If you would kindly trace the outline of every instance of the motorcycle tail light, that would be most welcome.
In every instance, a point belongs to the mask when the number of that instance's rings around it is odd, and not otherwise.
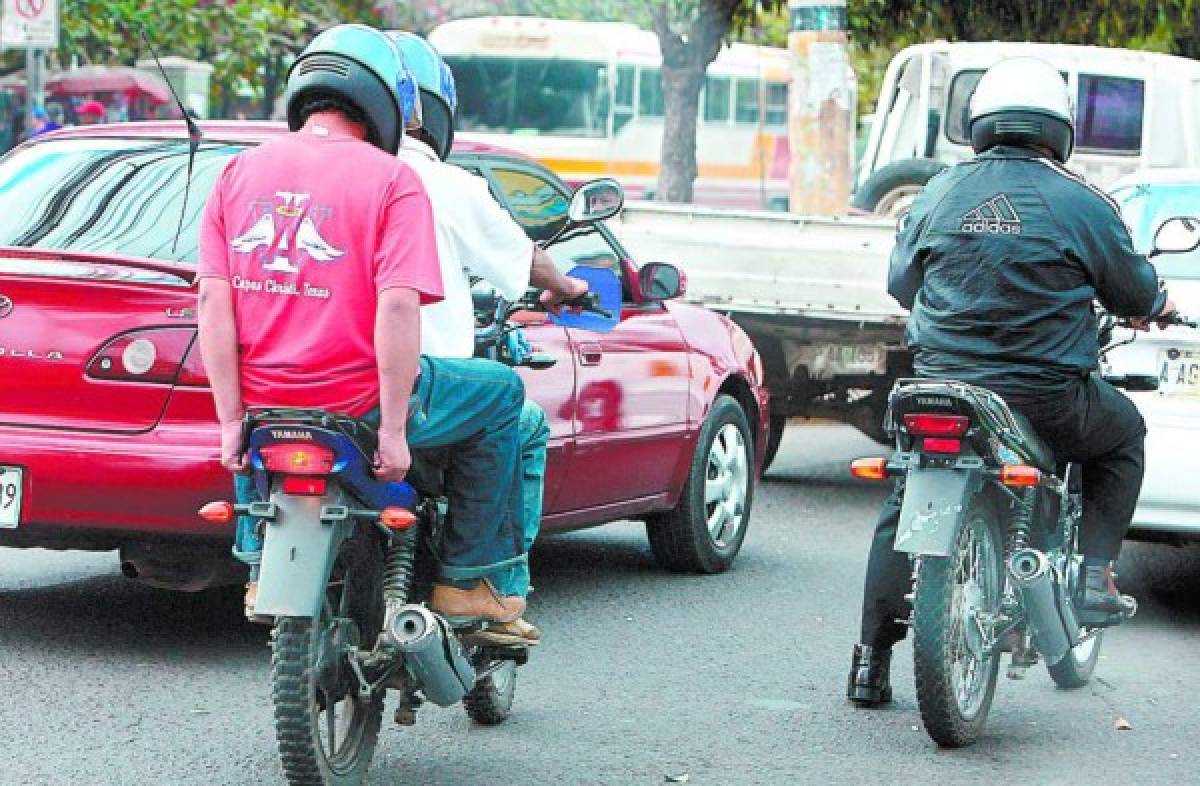
[[[851,475],[860,479],[877,481],[884,480],[888,477],[887,458],[863,458],[852,461],[851,468]]]
[[[961,439],[955,438],[944,438],[926,437],[923,441],[923,448],[925,452],[943,454],[952,454],[956,455],[961,453],[962,445]]]
[[[1039,485],[1042,480],[1042,474],[1037,468],[1026,465],[1004,465],[1000,471],[1000,480],[1003,485],[1010,487],[1033,487]]]
[[[301,476],[285,476],[282,483],[282,489],[285,494],[299,496],[323,496],[327,489],[327,478],[319,477],[301,475]]]
[[[279,443],[262,447],[259,452],[266,470],[270,472],[277,472],[289,475],[326,475],[331,472],[334,462],[334,454],[332,450],[323,446],[309,443]]]
[[[905,427],[909,434],[919,437],[932,437],[939,438],[964,436],[969,428],[969,418],[961,415],[929,414],[906,414],[903,419]]]

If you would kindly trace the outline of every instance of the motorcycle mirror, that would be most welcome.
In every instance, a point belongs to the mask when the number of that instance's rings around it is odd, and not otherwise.
[[[601,178],[584,183],[573,194],[568,209],[568,217],[571,223],[577,226],[596,223],[615,216],[623,207],[624,193],[620,183],[610,178]]]
[[[1200,246],[1200,219],[1189,217],[1175,217],[1166,221],[1160,226],[1155,234],[1151,256],[1163,253],[1186,253],[1194,250]]]
[[[563,306],[559,313],[550,315],[550,321],[554,324],[569,328],[580,329],[598,333],[606,333],[614,329],[620,321],[622,300],[621,283],[614,271],[608,268],[578,266],[567,273],[571,276],[588,282],[589,291],[597,296],[599,301],[598,310],[606,313],[601,314],[588,310],[582,311]]]

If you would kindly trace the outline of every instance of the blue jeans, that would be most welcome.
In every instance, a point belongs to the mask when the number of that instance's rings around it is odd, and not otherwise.
[[[462,580],[487,576],[495,582],[508,580],[514,566],[524,562],[524,536],[521,525],[524,505],[519,434],[524,395],[523,383],[511,368],[490,360],[421,357],[420,374],[414,389],[407,424],[408,445],[417,459],[422,451],[454,448],[446,452],[445,492],[449,503],[444,538],[440,545],[441,575],[444,580]],[[262,546],[254,519],[244,516],[239,519],[234,555],[251,565],[252,579],[256,579]],[[236,476],[237,501],[245,503],[256,499],[253,481],[247,476]],[[378,409],[363,419],[378,426]]]
[[[542,513],[546,457],[549,429],[544,412],[538,404],[526,399],[520,418],[521,459],[523,482],[522,528],[523,546],[525,553],[529,552],[539,532]],[[496,587],[500,594],[525,597],[530,589],[530,573],[528,562],[524,561],[500,572],[495,578]]]

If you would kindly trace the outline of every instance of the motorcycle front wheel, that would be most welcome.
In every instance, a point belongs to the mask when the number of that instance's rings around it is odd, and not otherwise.
[[[342,543],[328,583],[324,608],[318,619],[280,618],[273,632],[272,687],[276,732],[284,772],[289,784],[357,785],[364,781],[379,735],[384,701],[383,690],[365,700],[359,693],[359,684],[346,654],[353,649],[371,649],[383,623],[382,582],[382,557],[379,545],[361,534]]]
[[[996,517],[985,505],[975,502],[965,512],[952,554],[947,557],[923,557],[918,572],[914,602],[914,658],[916,693],[923,722],[931,738],[941,747],[958,748],[973,744],[981,735],[995,690],[1000,657],[998,653],[985,656],[990,630],[986,621],[999,610],[1004,588],[1003,553]]]

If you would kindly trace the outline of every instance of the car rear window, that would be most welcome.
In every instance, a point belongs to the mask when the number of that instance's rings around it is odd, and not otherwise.
[[[244,147],[221,143],[204,143],[197,154],[179,244],[172,248],[180,217],[187,178],[188,146],[183,140],[94,138],[50,140],[15,151],[0,162],[0,245],[81,251],[197,264],[199,222],[208,195],[225,164]]]

